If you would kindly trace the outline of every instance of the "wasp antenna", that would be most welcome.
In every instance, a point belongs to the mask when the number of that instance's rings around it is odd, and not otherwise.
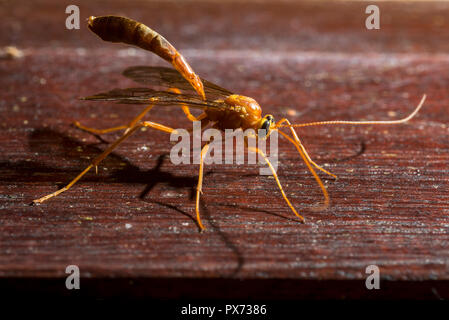
[[[413,118],[418,112],[420,110],[426,99],[426,94],[424,94],[420,102],[413,112],[406,117],[402,119],[395,120],[365,121],[341,121],[343,120],[323,121],[315,122],[299,124],[283,125],[278,126],[279,128],[284,127],[303,127],[310,126],[325,125],[346,124],[359,125],[382,124],[397,124],[406,122]]]

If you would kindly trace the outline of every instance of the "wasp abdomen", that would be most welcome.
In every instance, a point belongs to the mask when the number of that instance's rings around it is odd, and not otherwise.
[[[176,49],[161,35],[144,24],[128,18],[116,16],[103,16],[97,17],[91,16],[88,20],[88,26],[90,30],[99,36],[102,40],[110,42],[120,42],[137,46],[143,49],[153,52],[165,60],[171,63],[175,68],[192,86],[201,97],[205,100],[205,95],[203,85],[201,79],[195,74],[190,66]]]

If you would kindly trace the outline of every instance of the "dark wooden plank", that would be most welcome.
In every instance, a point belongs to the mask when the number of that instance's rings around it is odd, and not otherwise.
[[[359,127],[318,127],[299,130],[312,158],[339,176],[338,181],[326,180],[332,203],[327,211],[313,211],[310,207],[323,199],[316,185],[291,145],[281,143],[279,176],[294,205],[307,218],[307,225],[298,224],[280,196],[273,179],[259,175],[257,166],[213,165],[206,168],[202,213],[207,232],[200,234],[194,221],[194,193],[198,168],[194,165],[174,166],[167,156],[171,145],[164,133],[141,132],[128,140],[100,166],[98,176],[91,172],[71,190],[39,206],[29,206],[30,202],[69,181],[106,147],[100,140],[71,126],[75,119],[86,125],[104,128],[117,125],[139,113],[139,107],[79,101],[78,97],[132,84],[119,73],[131,65],[167,65],[148,53],[123,46],[104,43],[86,30],[72,31],[64,29],[65,7],[57,1],[39,1],[32,6],[20,1],[11,6],[2,1],[0,46],[15,46],[24,52],[23,58],[1,60],[0,137],[0,277],[64,277],[66,265],[77,264],[85,278],[117,277],[121,278],[236,277],[244,279],[349,280],[364,279],[366,265],[378,264],[383,280],[449,280],[448,186],[449,136],[447,98],[449,55],[448,3],[380,3],[382,18],[380,31],[367,31],[364,26],[366,3],[352,2],[257,3],[237,4],[220,4],[213,2],[160,3],[115,1],[104,4],[79,1],[83,19],[90,15],[123,14],[153,26],[183,52],[200,76],[259,101],[265,112],[297,122],[338,119],[392,119],[410,113],[424,92],[429,96],[421,113],[409,123],[397,126]],[[153,114],[154,119],[177,127],[189,125],[180,112],[161,111]],[[109,134],[103,138],[110,142],[119,135]]]

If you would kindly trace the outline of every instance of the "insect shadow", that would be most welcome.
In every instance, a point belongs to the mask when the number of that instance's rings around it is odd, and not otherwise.
[[[61,133],[47,128],[36,129],[29,137],[28,141],[30,152],[39,154],[39,158],[43,159],[42,154],[51,154],[51,159],[61,158],[65,161],[69,160],[73,164],[71,169],[63,167],[57,168],[33,161],[22,161],[16,162],[0,161],[5,174],[0,179],[1,181],[28,182],[30,176],[36,177],[35,181],[42,182],[69,181],[79,171],[79,167],[84,167],[88,161],[86,157],[92,158],[102,152],[101,143],[86,145],[79,141]],[[143,170],[131,163],[125,158],[115,153],[111,153],[109,157],[104,160],[102,167],[122,169],[112,170],[107,176],[103,174],[95,175],[86,175],[83,180],[87,182],[94,182],[98,181],[145,184],[144,188],[138,197],[146,202],[145,197],[157,184],[162,183],[167,184],[174,188],[190,188],[190,198],[193,199],[196,191],[196,177],[179,176],[161,170],[164,162],[167,158],[167,153],[159,156],[155,167],[148,170]],[[237,275],[245,262],[239,249],[211,218],[210,213],[201,200],[201,205],[211,226],[217,233],[227,248],[231,250],[236,257],[237,264],[229,276]],[[196,219],[189,213],[173,205],[156,200],[151,202],[176,211],[186,216],[196,224]],[[204,174],[209,175],[211,171]]]
[[[76,173],[90,161],[87,158],[91,159],[103,151],[99,146],[101,143],[86,145],[84,143],[53,130],[45,128],[40,128],[31,133],[28,140],[30,151],[35,154],[39,154],[40,159],[46,159],[43,155],[47,154],[47,158],[55,159],[60,158],[73,164],[71,170],[65,166],[59,168],[55,168],[33,160],[10,163],[4,161],[3,166],[7,171],[1,180],[21,181],[19,180],[28,181],[29,176],[36,177],[35,181],[42,182],[53,182],[58,181],[58,184],[63,185],[65,181],[71,180]],[[87,175],[82,179],[87,182],[114,182],[138,184],[146,185],[139,195],[139,198],[144,199],[147,194],[158,184],[162,183],[177,189],[186,188],[190,188],[190,199],[193,199],[196,189],[196,177],[179,176],[161,169],[168,154],[159,155],[155,168],[147,170],[142,169],[135,165],[125,158],[115,153],[113,153],[102,162],[102,166],[110,170],[106,176],[104,173]],[[184,212],[181,213],[187,215],[195,221],[192,216]]]
[[[361,140],[360,142],[359,149],[358,151],[351,155],[346,156],[346,157],[330,159],[329,161],[332,162],[344,162],[349,161],[358,157],[365,153],[366,149],[366,144],[364,140]],[[325,159],[324,161],[326,161]]]
[[[210,226],[221,239],[227,248],[230,249],[236,258],[236,267],[232,269],[230,273],[225,274],[222,276],[232,277],[237,276],[244,264],[244,260],[243,255],[240,250],[238,246],[234,243],[232,241],[226,232],[223,232],[218,224],[214,222],[208,209],[205,205],[203,200],[200,198],[200,207],[205,216],[208,221]],[[156,201],[153,202],[157,204],[166,207],[188,216],[194,221],[195,225],[197,222],[194,218],[187,213],[181,209],[173,205]],[[216,203],[215,206],[226,206],[231,207],[233,206],[220,203]],[[263,210],[259,210],[259,211],[268,212]],[[257,211],[255,208],[254,211]],[[276,214],[274,215],[281,216]]]
[[[210,225],[215,232],[219,235],[223,242],[226,246],[228,248],[233,252],[236,257],[236,261],[237,265],[231,272],[228,276],[233,277],[237,276],[244,264],[244,259],[242,254],[237,245],[232,242],[229,237],[226,233],[222,231],[218,224],[215,223],[211,217],[210,213],[208,209],[204,204],[203,200],[200,198],[200,205],[202,212],[204,212],[206,219],[208,219]]]
[[[215,203],[215,205],[220,206],[247,211],[255,212],[259,213],[262,212],[262,213],[271,215],[277,217],[282,218],[280,219],[291,221],[297,223],[298,221],[297,219],[280,214],[270,211],[255,207],[250,206],[240,205],[225,203],[217,202],[219,203]]]

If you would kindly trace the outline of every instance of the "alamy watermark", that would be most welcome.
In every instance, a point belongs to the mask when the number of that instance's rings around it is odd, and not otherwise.
[[[365,285],[368,290],[376,289],[380,289],[380,271],[378,266],[376,265],[370,265],[366,267],[365,272],[365,273],[370,275],[365,279]]]
[[[66,28],[70,30],[75,29],[79,30],[80,28],[80,10],[78,6],[76,5],[70,5],[66,7],[66,14],[70,14],[69,15],[66,19],[65,24]]]
[[[365,10],[366,15],[367,14],[371,14],[366,18],[365,23],[365,25],[366,29],[371,30],[375,29],[376,30],[380,29],[380,10],[378,6],[376,5],[368,5]]]
[[[65,272],[70,275],[68,276],[67,277],[65,283],[66,288],[69,290],[76,289],[80,289],[80,271],[78,266],[76,265],[69,265],[68,267],[67,265]]]
[[[263,156],[264,154],[276,172],[278,165],[278,131],[272,130],[267,138],[266,131],[260,128],[257,133],[252,129],[247,129],[244,131],[241,129],[225,129],[223,138],[223,131],[213,128],[209,128],[201,131],[201,121],[194,121],[192,135],[188,130],[182,129],[177,129],[171,134],[170,139],[173,142],[179,141],[172,148],[170,152],[170,158],[172,163],[176,165],[183,164],[200,164],[201,156],[201,148],[202,142],[209,143],[209,148],[204,158],[204,164],[245,164],[245,148],[247,152],[246,164],[257,164],[266,165],[259,170],[260,175],[271,175],[272,172]],[[267,152],[267,141],[269,141],[269,152]]]

